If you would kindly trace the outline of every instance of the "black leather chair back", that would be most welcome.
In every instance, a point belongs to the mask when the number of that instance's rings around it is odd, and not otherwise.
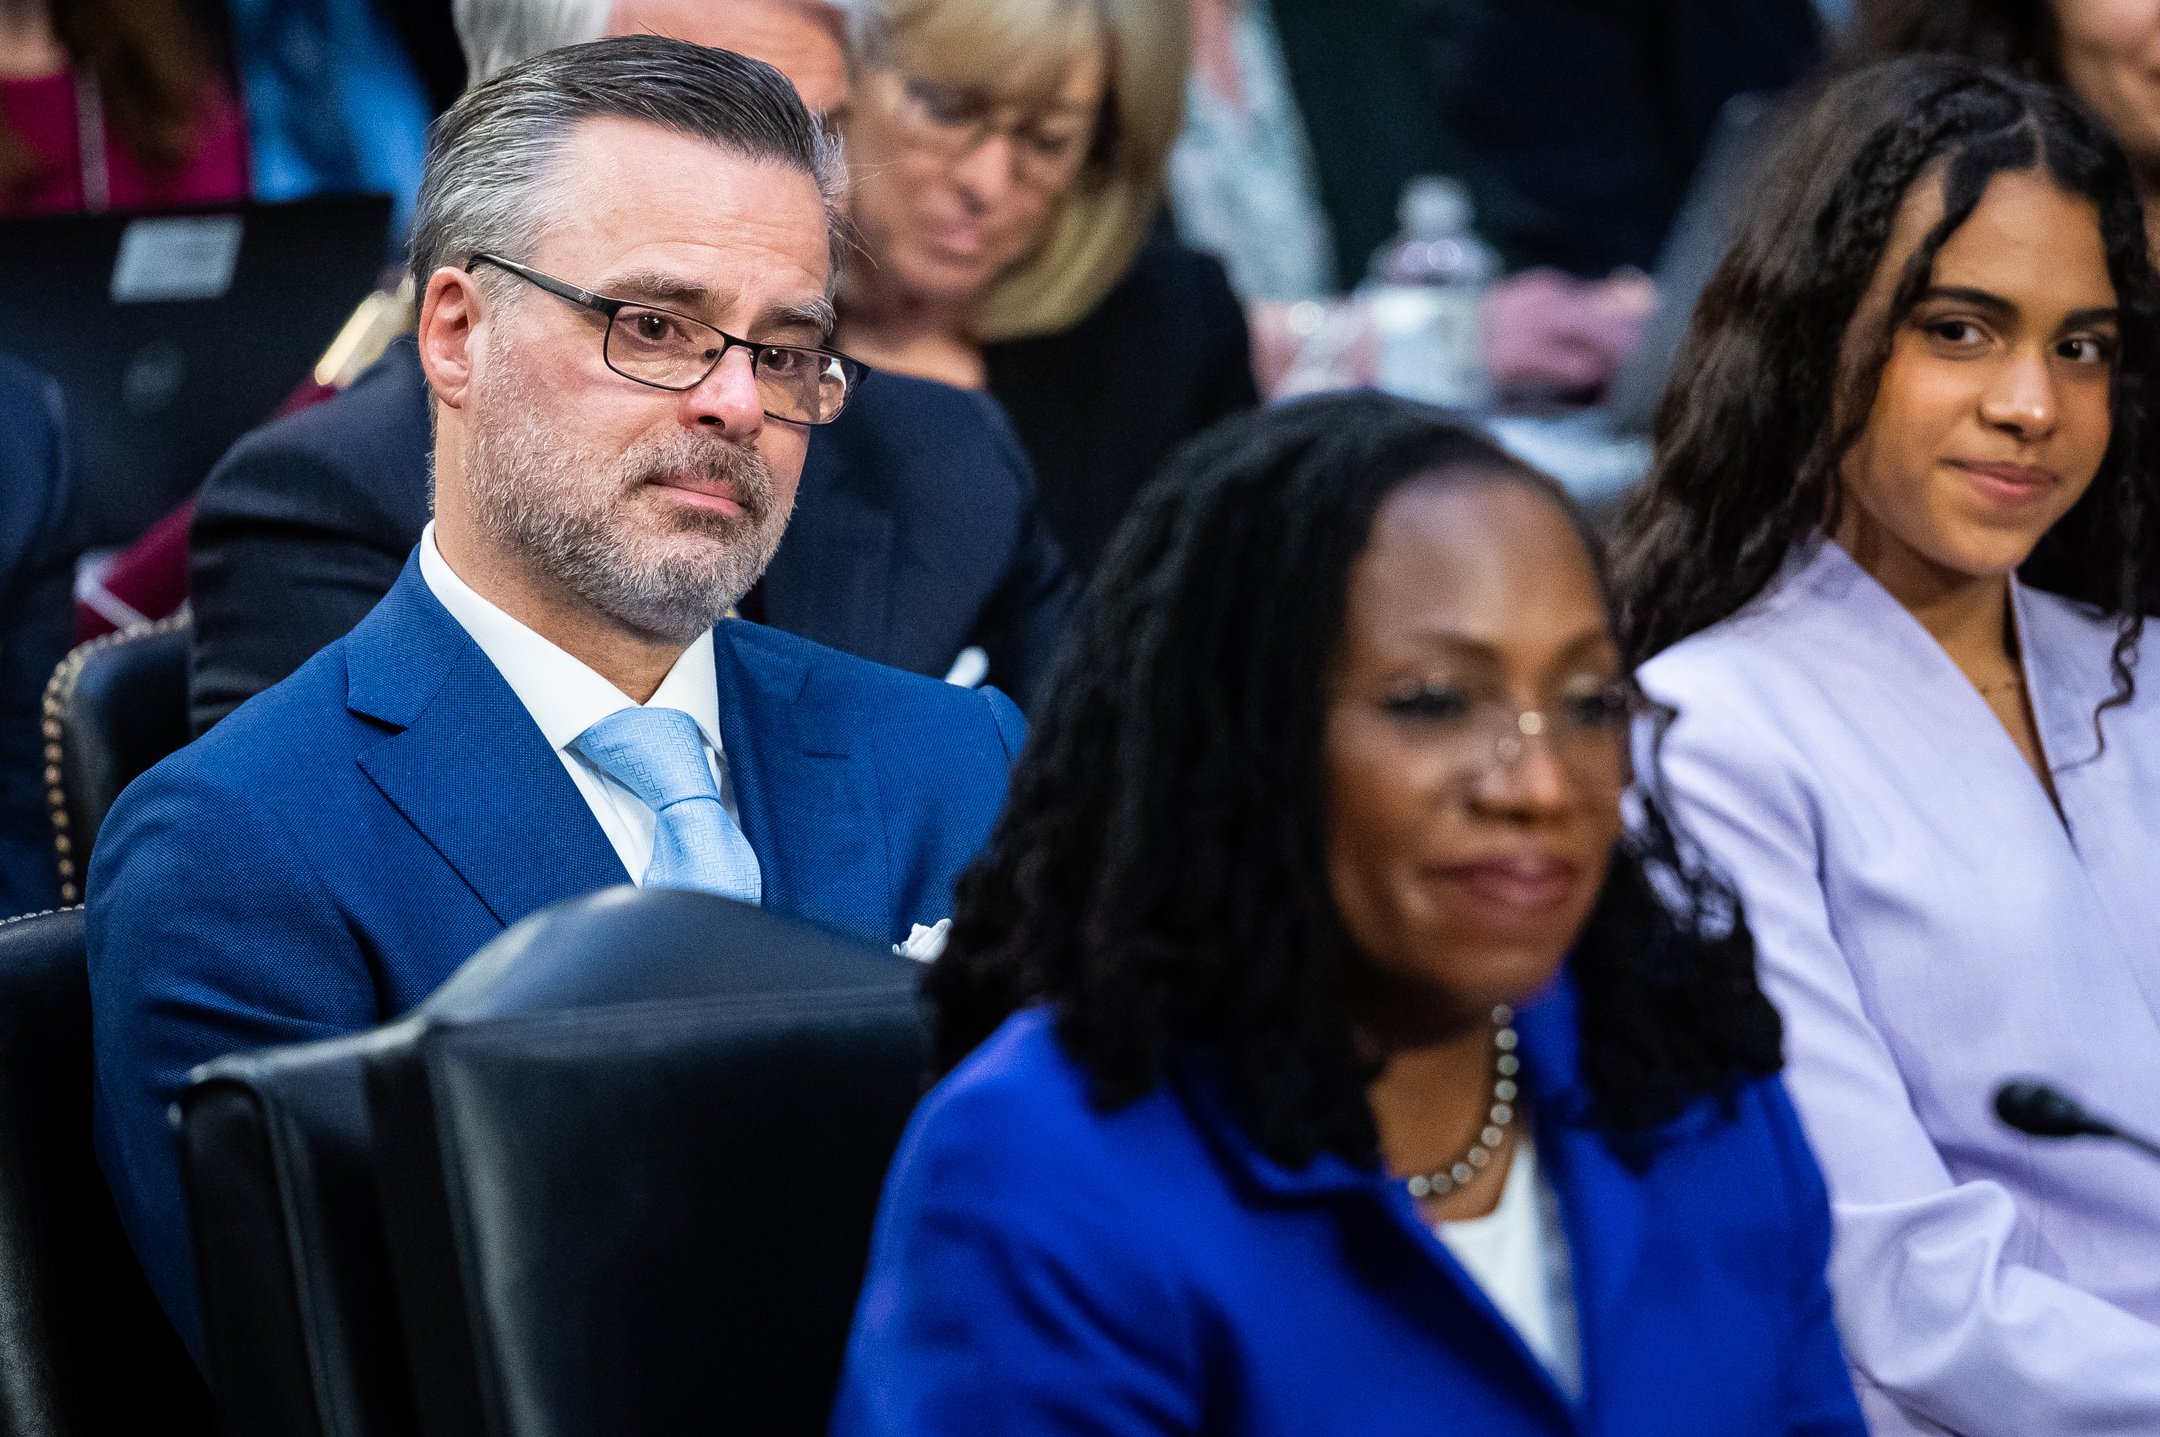
[[[210,1405],[201,1380],[143,1277],[125,1237],[91,1145],[92,1055],[83,917],[77,908],[0,921],[0,1429],[14,1437],[103,1437],[107,1434],[208,1434]]]
[[[193,627],[185,607],[167,619],[101,637],[73,650],[55,672],[45,695],[44,719],[48,789],[52,805],[63,902],[77,903],[97,832],[123,788],[190,739],[186,672]]]
[[[380,1032],[227,1057],[200,1068],[181,1096],[182,1167],[190,1204],[208,1370],[218,1398],[218,1427],[223,1437],[409,1437],[416,1421],[373,1161],[362,1054]]]
[[[764,1434],[822,1433],[837,1379],[883,1175],[927,1072],[913,963],[704,894],[621,889],[560,905],[519,925],[475,958],[390,1041],[367,1054],[371,1095],[424,1433],[540,1437],[734,1430]]]

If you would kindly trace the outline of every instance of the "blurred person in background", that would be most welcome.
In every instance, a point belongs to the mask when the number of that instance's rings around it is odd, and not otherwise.
[[[69,480],[60,392],[54,383],[16,360],[0,354],[0,919],[55,906],[59,892],[41,725],[41,705],[46,685],[67,651],[74,546],[69,542]]]
[[[385,192],[395,199],[393,249],[401,242],[420,180],[428,121],[456,92],[431,91],[423,75],[440,83],[444,32],[441,0],[229,0],[235,55],[254,145],[254,189],[258,198],[275,201],[321,194]]]
[[[219,67],[210,38],[178,0],[0,0],[0,214],[142,209],[239,200],[248,195],[248,147],[240,112]]]
[[[745,615],[863,657],[928,674],[995,683],[1025,705],[1036,692],[1062,639],[1075,585],[1035,501],[1033,473],[1003,414],[985,396],[899,375],[871,373],[857,387],[845,412],[814,436],[788,541],[743,606]],[[247,435],[209,477],[190,538],[195,634],[190,683],[194,727],[200,733],[352,628],[392,586],[430,515],[427,390],[414,343],[400,339],[340,397]],[[851,93],[842,8],[816,0],[461,0],[454,12],[475,85],[520,59],[608,34],[653,32],[746,54],[783,70],[813,112],[832,118],[846,111]]]
[[[1180,239],[1223,260],[1232,288],[1247,302],[1289,302],[1324,299],[1338,290],[1333,236],[1321,201],[1312,153],[1268,0],[1189,0],[1193,53],[1184,126],[1169,159],[1169,196]]]
[[[1402,0],[1416,21],[1430,87],[1440,103],[1443,144],[1474,199],[1479,229],[1517,273],[1495,290],[1487,323],[1492,381],[1502,391],[1578,399],[1596,397],[1634,349],[1655,298],[1647,282],[1727,102],[1744,93],[1781,93],[1813,72],[1823,56],[1822,18],[1811,0]]]
[[[2160,1433],[2160,1190],[2147,1157],[2111,1144],[2040,1144],[1997,1121],[1991,1099],[2006,1077],[2041,1076],[2145,1131],[2160,1125],[2160,670],[2145,621],[2160,608],[2160,297],[2130,164],[2101,128],[2057,90],[1944,57],[1918,55],[1838,81],[1781,144],[1736,246],[1704,295],[1658,420],[1656,470],[1626,521],[1621,639],[1647,693],[1678,713],[1661,745],[1668,788],[1687,827],[1739,885],[1767,989],[1785,1017],[1787,1079],[1829,1183],[1837,1232],[1831,1273],[1842,1332],[1875,1436]]]
[[[1148,236],[1160,219],[1168,158],[1183,117],[1189,51],[1185,7],[1160,0],[866,0],[860,16],[859,78],[845,133],[853,181],[853,216],[864,250],[844,271],[838,344],[874,365],[990,392],[1007,409],[1037,469],[1044,511],[1077,569],[1091,569],[1134,495],[1182,439],[1257,401],[1245,321],[1219,261]]]
[[[2069,90],[2107,126],[2127,155],[2148,202],[2160,194],[2160,0],[1857,0],[1855,16],[1860,53],[1868,59],[1908,53],[1944,53],[2002,67]],[[2160,249],[2160,212],[2148,204],[2148,225]]]
[[[1434,411],[1379,395],[1306,399],[1228,423],[1188,448],[1138,504],[1098,572],[1064,677],[1037,725],[989,850],[963,878],[948,949],[927,976],[943,1080],[916,1112],[890,1171],[833,1424],[834,1437],[1401,1433],[1862,1436],[1823,1278],[1831,1230],[1822,1184],[1779,1080],[1779,1032],[1728,889],[1683,861],[1653,799],[1626,823],[1628,688],[1591,540],[1559,487]]]

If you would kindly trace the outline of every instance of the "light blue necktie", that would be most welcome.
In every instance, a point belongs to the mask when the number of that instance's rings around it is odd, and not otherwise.
[[[723,805],[695,719],[679,709],[628,707],[598,721],[577,737],[572,747],[652,809],[657,816],[652,857],[642,886],[700,889],[756,905],[762,899],[760,864],[740,827]]]

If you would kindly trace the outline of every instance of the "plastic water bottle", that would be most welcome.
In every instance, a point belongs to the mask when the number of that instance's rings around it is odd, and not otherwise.
[[[1401,233],[1373,255],[1370,277],[1357,291],[1366,304],[1377,343],[1379,386],[1392,394],[1453,408],[1477,409],[1488,405],[1490,393],[1483,366],[1480,312],[1483,298],[1497,271],[1497,256],[1472,231],[1472,204],[1461,185],[1445,177],[1425,176],[1408,182],[1398,208]]]

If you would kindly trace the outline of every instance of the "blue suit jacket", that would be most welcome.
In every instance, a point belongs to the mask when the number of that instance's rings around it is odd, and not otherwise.
[[[563,766],[500,673],[427,589],[414,560],[384,601],[355,631],[125,790],[101,832],[89,874],[88,923],[100,1155],[145,1268],[184,1333],[194,1331],[193,1275],[168,1106],[193,1066],[230,1052],[360,1031],[408,1011],[505,926],[552,902],[629,879]],[[968,691],[868,663],[756,625],[730,620],[715,631],[721,735],[744,831],[761,864],[766,908],[882,945],[948,914],[954,880],[987,836],[1024,730],[1016,709],[996,691]]]
[[[1568,1120],[1574,1059],[1573,1000],[1564,986],[1521,1017],[1541,1160],[1561,1199],[1583,1346],[1584,1393],[1574,1406],[1418,1215],[1399,1184],[1331,1156],[1290,1171],[1255,1149],[1198,1070],[1117,1112],[1098,1112],[1043,1010],[1020,1013],[924,1101],[889,1178],[833,1428],[836,1437],[1235,1434],[1239,1437],[1351,1437],[1422,1432],[1700,1437],[1865,1433],[1835,1333],[1824,1274],[1830,1231],[1824,1186],[1778,1081],[1747,1088],[1729,1117],[1707,1102],[1675,1124],[1645,1171],[1624,1166],[1599,1132]]]

